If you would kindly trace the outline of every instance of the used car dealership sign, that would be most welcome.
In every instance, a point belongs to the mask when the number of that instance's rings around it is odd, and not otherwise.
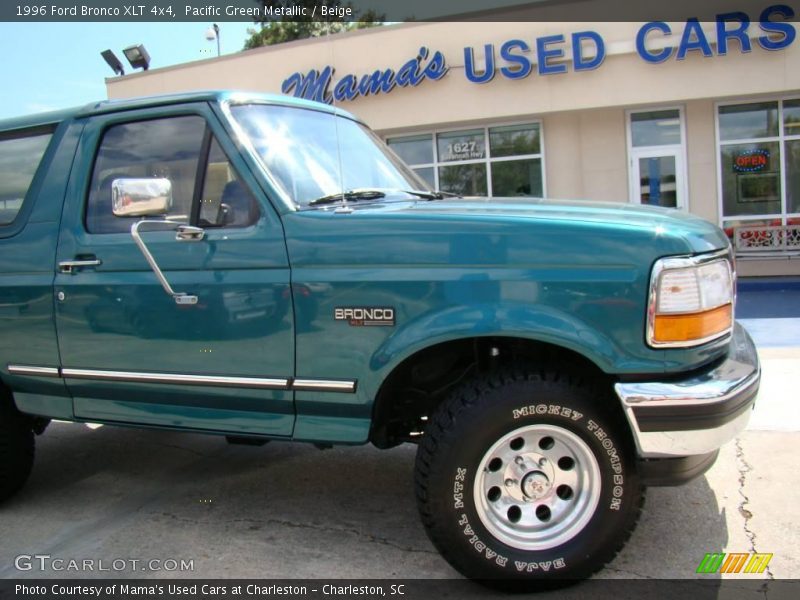
[[[509,79],[527,78],[535,68],[540,75],[597,69],[606,57],[606,47],[602,36],[593,30],[571,33],[569,40],[562,34],[539,37],[534,42],[536,61],[531,60],[532,45],[521,39],[506,40],[497,52],[493,44],[486,44],[478,52],[483,54],[483,68],[477,69],[474,48],[464,47],[464,75],[470,82],[481,84],[491,81],[498,74]],[[398,87],[415,87],[427,79],[435,81],[445,76],[449,69],[441,51],[432,52],[426,47],[421,47],[416,57],[406,61],[397,68],[378,69],[366,75],[346,74],[334,83],[335,68],[329,65],[320,70],[313,69],[305,73],[296,71],[282,82],[282,93],[330,104],[365,96],[389,93]],[[645,23],[636,34],[636,51],[641,58],[650,63],[660,63],[671,59],[684,60],[690,52],[700,52],[705,57],[715,56],[715,50],[697,18],[687,19],[682,31],[674,31],[667,23],[659,21]],[[763,35],[753,38],[758,45],[769,51],[781,50],[791,45],[796,40],[796,28],[788,21],[795,17],[794,11],[787,5],[773,5],[761,12],[757,25]],[[716,56],[727,55],[731,39],[742,53],[751,52],[753,43],[750,32],[752,25],[749,16],[741,11],[717,15],[715,31]],[[677,44],[659,44],[658,51],[648,46],[648,42],[660,38],[665,41],[674,34],[681,34]],[[569,42],[573,54],[570,60],[565,60],[565,48]]]

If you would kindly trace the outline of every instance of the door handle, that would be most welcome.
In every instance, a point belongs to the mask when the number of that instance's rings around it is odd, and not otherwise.
[[[84,258],[64,261],[59,262],[58,264],[60,272],[68,274],[74,274],[76,269],[79,269],[87,267],[96,267],[101,265],[102,261],[92,256],[89,256]]]
[[[202,228],[188,225],[182,225],[177,226],[176,233],[176,240],[181,241],[200,241],[205,237],[205,232]]]

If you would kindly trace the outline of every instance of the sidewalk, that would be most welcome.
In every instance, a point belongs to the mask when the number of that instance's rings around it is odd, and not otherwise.
[[[800,515],[797,511],[798,472],[791,467],[800,448],[800,413],[797,409],[797,392],[800,384],[800,277],[748,278],[739,281],[736,314],[738,319],[752,335],[758,347],[762,368],[762,381],[758,399],[748,429],[735,441],[736,463],[739,476],[739,504],[736,508],[744,522],[743,527],[751,548],[775,554],[769,568],[769,576],[779,578],[796,578],[800,572],[800,560],[793,550],[800,541]],[[709,474],[710,479],[714,477],[716,466]],[[727,544],[728,549],[733,551],[733,545]],[[775,498],[785,499],[777,504]]]

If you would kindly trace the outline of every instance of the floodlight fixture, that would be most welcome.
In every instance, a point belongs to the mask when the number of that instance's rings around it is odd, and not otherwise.
[[[124,69],[122,64],[112,50],[108,49],[101,52],[101,55],[112,70],[113,70],[116,75],[122,76],[125,74]]]
[[[150,55],[142,44],[137,44],[124,48],[123,53],[133,69],[141,68],[146,71],[149,67],[150,61]]]
[[[206,30],[205,37],[207,41],[212,41],[216,40],[217,46],[217,50],[218,58],[221,54],[220,47],[220,27],[215,23]]]

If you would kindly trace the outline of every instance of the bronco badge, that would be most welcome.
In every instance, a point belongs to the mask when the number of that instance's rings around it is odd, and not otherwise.
[[[393,307],[336,307],[334,310],[334,316],[335,320],[347,321],[350,326],[395,326],[395,312]]]

